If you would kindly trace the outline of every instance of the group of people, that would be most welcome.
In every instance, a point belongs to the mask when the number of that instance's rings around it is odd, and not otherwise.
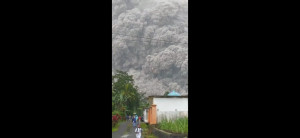
[[[144,122],[144,117],[142,116],[134,115],[130,116],[132,115],[128,116],[127,114],[126,119],[128,121],[130,121],[136,124],[132,126],[134,126],[135,127],[137,122],[140,123],[140,122]]]
[[[141,138],[142,127],[141,129],[140,124],[142,120],[143,122],[144,117],[143,119],[143,116],[134,115],[130,116],[132,115],[128,116],[126,116],[126,120],[129,121],[131,121],[133,125],[133,128],[135,128],[136,136],[137,138]]]

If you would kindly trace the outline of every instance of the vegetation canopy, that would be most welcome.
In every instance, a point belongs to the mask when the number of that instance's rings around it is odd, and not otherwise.
[[[119,114],[124,115],[132,115],[135,111],[138,115],[142,115],[143,109],[149,106],[145,97],[144,96],[145,93],[139,92],[138,87],[134,85],[134,81],[133,76],[128,74],[127,72],[122,72],[124,71],[117,70],[115,75],[112,76],[112,110],[114,113],[119,112]]]

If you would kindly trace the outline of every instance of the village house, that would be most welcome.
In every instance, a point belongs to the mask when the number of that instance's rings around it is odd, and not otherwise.
[[[162,119],[175,119],[181,117],[188,117],[188,96],[182,96],[178,93],[174,91],[170,93],[169,92],[168,96],[149,96],[148,99],[151,106],[150,108],[144,110],[144,121],[147,123],[152,124],[156,124],[160,122],[161,122]]]

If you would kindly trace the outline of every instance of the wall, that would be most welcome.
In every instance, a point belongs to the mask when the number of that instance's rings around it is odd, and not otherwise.
[[[188,98],[177,98],[173,97],[175,98],[154,98],[153,100],[153,104],[156,104],[157,106],[158,111],[175,111],[176,108],[178,112],[179,111],[188,111]]]
[[[145,109],[143,115],[144,113],[144,122],[148,123],[148,111],[147,110],[149,109]]]
[[[169,119],[174,120],[177,118],[184,117],[188,117],[188,111],[176,111],[178,112],[174,111],[158,111],[157,114],[157,121],[158,123],[162,121],[164,119],[171,120]]]
[[[164,118],[169,120],[170,119],[175,119],[179,117],[184,117],[184,116],[188,117],[188,98],[179,98],[175,97],[173,98],[153,98],[153,104],[156,104],[157,112],[157,120],[158,124]]]

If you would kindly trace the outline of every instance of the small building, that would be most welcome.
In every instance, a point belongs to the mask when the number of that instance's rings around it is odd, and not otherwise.
[[[173,91],[174,92],[169,93],[168,96],[149,96],[148,99],[151,106],[150,108],[144,110],[144,119],[146,123],[152,124],[156,124],[160,122],[162,121],[160,120],[166,119],[170,120],[171,119],[175,119],[181,117],[188,117],[188,96],[182,96],[178,93]]]

